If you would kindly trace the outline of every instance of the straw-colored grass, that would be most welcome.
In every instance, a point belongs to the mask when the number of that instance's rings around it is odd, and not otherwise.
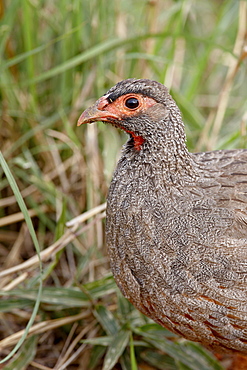
[[[182,111],[186,126],[188,147],[192,151],[247,147],[247,91],[246,87],[247,31],[247,1],[139,0],[102,1],[96,0],[47,1],[29,0],[0,0],[0,99],[1,103],[0,140],[1,157],[0,208],[0,358],[4,369],[133,369],[218,369],[226,367],[231,358],[219,357],[221,363],[199,345],[185,341],[157,325],[134,309],[120,294],[110,273],[104,237],[105,200],[112,172],[126,135],[112,127],[101,124],[76,128],[76,122],[81,112],[119,80],[130,77],[155,79],[167,85]]]

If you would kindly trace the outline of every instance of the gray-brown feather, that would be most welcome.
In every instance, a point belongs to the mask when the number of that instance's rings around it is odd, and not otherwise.
[[[160,102],[153,108],[134,121],[127,120],[125,124],[129,126],[136,124],[136,132],[146,139],[140,152],[134,148],[131,139],[126,144],[114,174],[109,191],[107,207],[107,241],[113,274],[122,292],[138,309],[169,329],[191,340],[201,342],[207,347],[219,350],[223,348],[247,353],[247,150],[216,151],[212,152],[192,154],[188,152],[185,143],[184,129],[179,110],[165,89],[164,105]],[[114,94],[114,87],[109,93]]]

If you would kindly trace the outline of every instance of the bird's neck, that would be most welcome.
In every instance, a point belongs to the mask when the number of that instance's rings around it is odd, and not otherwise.
[[[159,138],[159,134],[154,137],[149,137],[149,139],[144,141],[139,149],[137,149],[133,138],[128,141],[124,147],[122,161],[130,168],[134,171],[143,171],[145,176],[150,176],[159,177],[167,185],[176,185],[180,186],[184,184],[194,182],[197,178],[196,165],[191,155],[188,151],[185,142],[177,141],[174,137],[172,138],[167,135]],[[120,167],[121,165],[121,159],[120,161]]]

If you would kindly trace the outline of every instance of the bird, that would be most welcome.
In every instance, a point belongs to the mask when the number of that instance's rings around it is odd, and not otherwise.
[[[125,131],[129,137],[123,148],[110,185],[107,200],[106,223],[106,240],[111,268],[117,284],[123,294],[138,310],[169,330],[189,340],[200,343],[208,349],[218,352],[226,351],[247,354],[247,149],[220,150],[197,153],[190,153],[187,148],[184,126],[180,110],[167,89],[163,84],[147,79],[134,79],[130,78],[119,82],[80,115],[78,125],[100,121],[110,124]]]

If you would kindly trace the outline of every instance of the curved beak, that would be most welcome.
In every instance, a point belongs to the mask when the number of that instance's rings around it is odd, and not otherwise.
[[[77,126],[79,126],[82,124],[89,123],[97,121],[110,122],[113,120],[119,120],[119,117],[113,113],[106,110],[105,109],[109,104],[109,103],[105,97],[102,97],[93,105],[85,110],[78,119]]]

